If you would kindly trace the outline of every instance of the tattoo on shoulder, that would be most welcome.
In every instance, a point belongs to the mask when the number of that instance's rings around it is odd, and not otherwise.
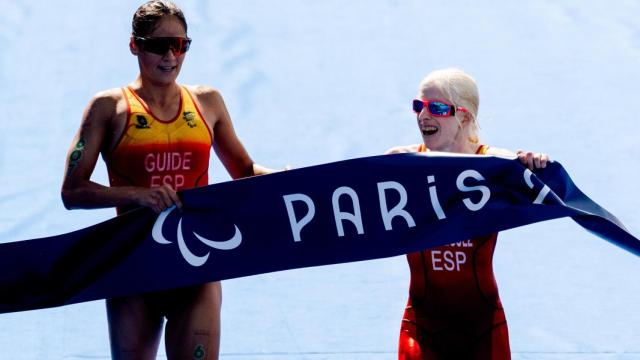
[[[69,156],[69,161],[67,173],[67,177],[69,177],[77,166],[84,153],[86,143],[85,138],[81,136],[76,144],[74,148]]]

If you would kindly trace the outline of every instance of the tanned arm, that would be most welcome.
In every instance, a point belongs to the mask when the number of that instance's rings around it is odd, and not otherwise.
[[[100,152],[106,147],[105,142],[117,118],[118,92],[109,91],[95,95],[90,102],[84,112],[81,124],[69,150],[65,168],[66,169],[61,191],[62,201],[66,209],[91,208],[100,208],[131,205],[148,206],[156,212],[160,212],[173,204],[181,207],[180,201],[176,193],[168,186],[153,188],[146,188],[130,186],[126,187],[108,187],[91,181],[91,176],[94,170]]]
[[[200,86],[193,90],[204,110],[204,116],[209,125],[213,130],[215,140],[213,143],[213,147],[217,155],[233,179],[243,178],[243,177],[273,173],[279,170],[271,169],[258,164],[253,161],[239,139],[235,131],[230,117],[223,99],[219,92],[209,87]]]

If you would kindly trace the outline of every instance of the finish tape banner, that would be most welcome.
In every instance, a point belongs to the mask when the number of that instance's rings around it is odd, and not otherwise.
[[[568,216],[590,232],[640,256],[640,242],[611,214],[590,199],[577,188],[559,163],[552,162],[542,171],[531,172],[516,160],[485,156],[454,156],[429,153],[387,155],[348,160],[227,182],[181,192],[183,209],[170,208],[158,216],[148,209],[137,209],[99,224],[67,234],[0,245],[0,312],[14,312],[169,289],[282,270],[391,257],[541,221]]]

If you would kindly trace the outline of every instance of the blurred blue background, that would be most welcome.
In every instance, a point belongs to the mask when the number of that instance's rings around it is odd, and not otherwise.
[[[322,1],[282,0],[178,1],[185,13],[193,43],[179,79],[181,83],[211,85],[222,92],[240,138],[256,162],[272,167],[303,166],[382,153],[391,146],[421,141],[409,104],[422,77],[439,67],[459,67],[477,78],[481,100],[479,115],[482,142],[503,148],[543,151],[562,163],[585,193],[616,215],[636,236],[640,235],[640,144],[638,137],[640,65],[640,1],[527,0],[523,1],[326,0]],[[58,196],[66,154],[88,100],[99,90],[126,85],[137,76],[137,60],[128,51],[131,17],[140,3],[129,1],[67,1],[53,2],[0,0],[0,100],[2,135],[0,139],[0,243],[68,232],[113,217],[114,210],[66,212]],[[640,259],[588,233],[570,220],[555,220],[501,233],[493,262],[507,316],[514,359],[640,359]],[[389,259],[275,273],[224,282],[222,359],[394,359],[401,317],[408,291],[408,270],[404,256]],[[105,359],[110,357],[103,301],[52,309],[0,315],[0,359]],[[216,158],[212,163],[212,182],[230,180]],[[93,180],[107,184],[105,165],[100,161]]]

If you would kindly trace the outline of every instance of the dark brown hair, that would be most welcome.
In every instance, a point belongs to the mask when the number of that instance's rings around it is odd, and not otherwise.
[[[135,37],[145,37],[153,32],[159,20],[166,16],[175,16],[182,24],[186,34],[187,30],[187,24],[183,13],[181,9],[171,1],[159,0],[153,0],[147,2],[139,7],[133,16],[132,25],[132,35]]]

